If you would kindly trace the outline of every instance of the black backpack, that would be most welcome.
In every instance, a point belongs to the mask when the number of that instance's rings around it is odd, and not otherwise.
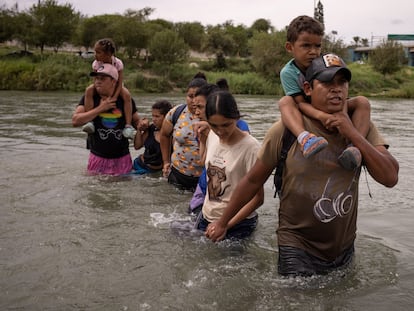
[[[288,128],[285,128],[282,139],[282,148],[280,158],[276,167],[275,173],[274,176],[274,180],[275,192],[274,197],[275,199],[277,194],[278,195],[280,200],[281,196],[282,178],[282,177],[286,159],[289,150],[296,139],[296,138],[291,132]]]

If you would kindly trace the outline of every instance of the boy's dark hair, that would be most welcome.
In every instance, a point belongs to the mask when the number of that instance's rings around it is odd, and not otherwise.
[[[206,109],[205,111],[207,120],[213,115],[218,114],[230,119],[234,119],[238,120],[241,116],[236,102],[234,98],[230,92],[226,91],[219,91],[213,93],[207,98]]]
[[[165,100],[160,100],[158,101],[152,105],[152,109],[156,109],[160,110],[160,113],[165,116],[172,107],[171,103],[169,101]]]
[[[292,20],[287,29],[287,41],[293,43],[298,39],[300,33],[305,32],[316,35],[323,36],[324,34],[324,27],[320,22],[313,18],[305,15],[301,15]]]
[[[109,38],[104,38],[97,41],[97,44],[101,46],[103,51],[109,54],[110,54],[114,55],[116,50],[115,44],[113,40]]]

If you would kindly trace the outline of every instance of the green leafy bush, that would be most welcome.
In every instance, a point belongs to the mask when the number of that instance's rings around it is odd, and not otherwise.
[[[134,86],[136,89],[140,89],[148,93],[161,93],[168,92],[172,90],[172,88],[167,79],[158,77],[145,77],[140,73],[139,72],[136,76],[134,83]]]
[[[236,94],[267,95],[283,96],[283,92],[276,72],[271,76],[266,77],[249,68],[250,64],[249,59],[230,58],[227,62],[228,66],[226,71],[220,71],[206,70],[214,62],[206,61],[197,62],[198,67],[192,66],[188,63],[175,63],[167,66],[158,62],[140,63],[135,60],[128,60],[124,76],[124,84],[133,92],[139,92],[158,93],[176,91],[183,91],[196,73],[200,71],[205,73],[209,82],[214,83],[220,78],[226,78],[230,86],[230,91]],[[45,91],[54,90],[82,92],[93,80],[88,76],[91,69],[91,59],[84,60],[76,54],[62,53],[54,53],[34,54],[30,56],[10,57],[4,53],[0,53],[0,90],[9,90]],[[350,84],[350,96],[362,95],[369,96],[387,96],[409,98],[414,98],[414,67],[405,66],[395,73],[384,75],[374,70],[370,64],[360,64],[352,63],[348,65],[352,73],[352,80]]]

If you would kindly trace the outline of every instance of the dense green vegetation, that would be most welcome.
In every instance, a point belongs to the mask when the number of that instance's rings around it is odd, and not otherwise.
[[[39,1],[26,11],[19,11],[17,4],[11,8],[0,6],[0,63],[2,70],[0,74],[0,90],[58,90],[81,91],[92,81],[88,76],[91,66],[92,58],[84,59],[73,51],[89,51],[97,39],[110,37],[114,39],[118,47],[116,55],[125,62],[125,85],[134,92],[167,92],[182,91],[196,71],[203,71],[211,83],[222,77],[228,78],[233,93],[263,95],[282,95],[279,77],[280,70],[290,57],[285,50],[286,29],[277,30],[266,19],[258,19],[249,27],[242,25],[234,25],[231,20],[222,24],[204,26],[197,22],[187,23],[174,23],[159,19],[150,21],[149,17],[155,9],[145,8],[137,11],[127,10],[123,15],[117,14],[88,17],[76,12],[70,4],[60,5],[54,0]],[[402,47],[394,42],[385,42],[374,51],[366,64],[349,64],[353,72],[353,80],[351,84],[351,95],[413,97],[413,68],[402,67],[404,63]],[[347,48],[342,41],[338,40],[328,32],[323,41],[323,52],[334,52],[346,59]],[[368,40],[355,37],[355,46]]]
[[[249,62],[243,59],[229,59],[227,71],[214,71],[214,60],[206,61],[192,59],[190,63],[170,65],[168,69],[162,64],[147,65],[141,60],[131,60],[127,58],[125,62],[125,85],[134,93],[141,93],[182,92],[195,73],[201,70],[205,73],[209,81],[213,82],[224,76],[229,82],[232,92],[239,94],[266,95],[272,95],[281,96],[283,92],[276,75],[274,79],[266,79],[250,67]],[[14,50],[2,48],[0,52],[0,90],[7,90],[50,91],[61,90],[83,92],[85,88],[91,81],[89,74],[91,67],[91,59],[84,59],[77,54],[59,53],[47,53],[24,56],[9,54]],[[395,73],[383,75],[374,70],[370,64],[361,64],[353,63],[349,65],[353,75],[350,88],[350,96],[357,95],[391,97],[414,98],[414,67],[405,67]],[[194,64],[198,64],[199,68],[193,68]]]

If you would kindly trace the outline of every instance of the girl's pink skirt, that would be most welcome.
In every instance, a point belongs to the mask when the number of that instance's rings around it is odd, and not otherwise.
[[[90,153],[88,161],[87,172],[93,175],[97,174],[120,175],[130,173],[132,169],[132,161],[131,156],[132,155],[128,154],[122,157],[113,159],[103,158]]]

